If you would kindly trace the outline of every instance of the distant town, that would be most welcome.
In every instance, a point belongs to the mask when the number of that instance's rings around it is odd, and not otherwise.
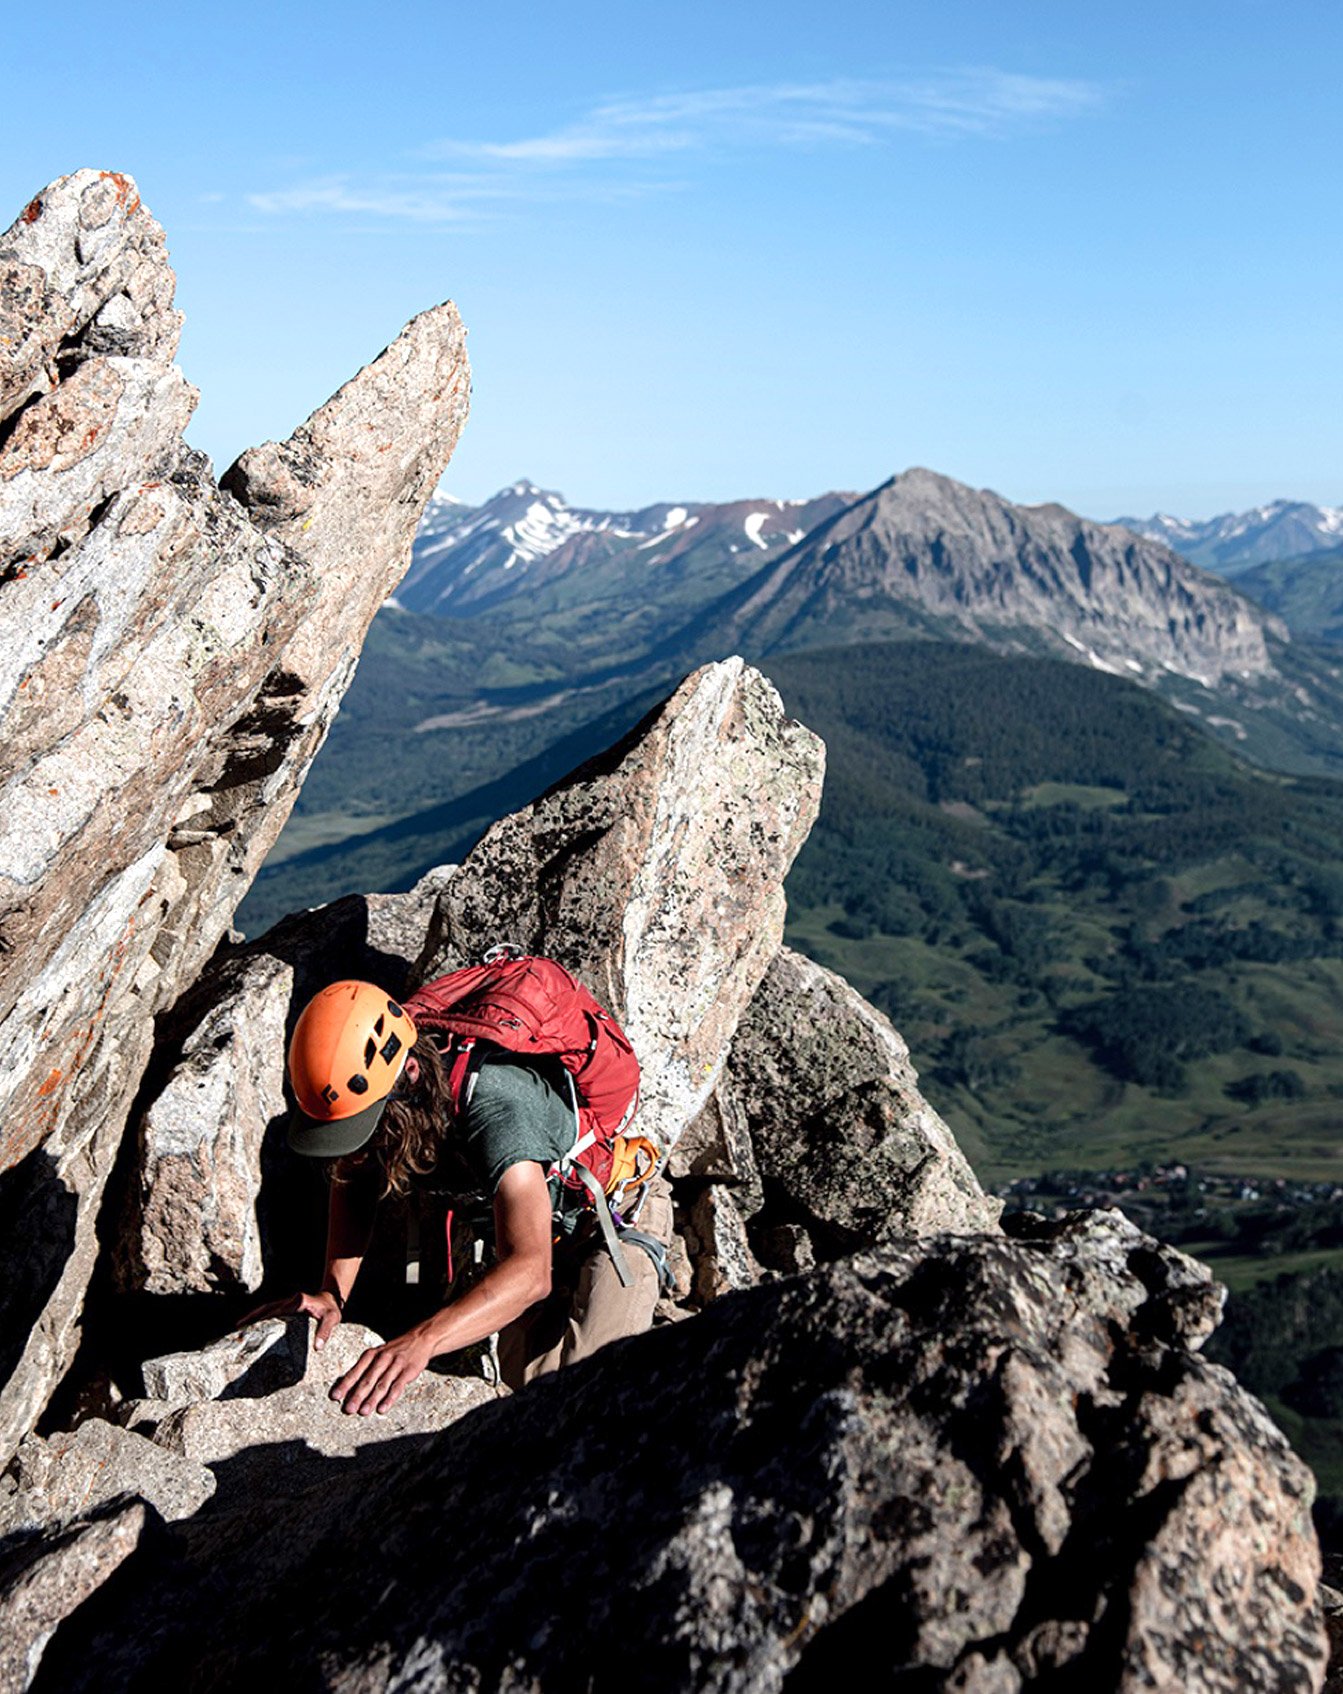
[[[1343,1184],[1327,1181],[1311,1182],[1199,1171],[1179,1162],[1100,1171],[1059,1170],[1016,1179],[995,1189],[1008,1211],[1032,1211],[1055,1217],[1073,1209],[1117,1208],[1146,1231],[1172,1243],[1216,1243],[1226,1251],[1273,1254],[1310,1247],[1343,1247]]]

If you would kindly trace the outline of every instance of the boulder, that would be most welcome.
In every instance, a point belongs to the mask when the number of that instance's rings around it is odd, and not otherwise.
[[[781,1220],[805,1225],[822,1257],[910,1235],[981,1230],[995,1225],[1002,1203],[984,1193],[946,1125],[921,1095],[906,1045],[889,1021],[840,977],[785,947],[779,952],[740,1023],[720,1091],[743,1114],[772,1205],[761,1229]]]
[[[13,1451],[70,1361],[95,1252],[94,1218],[151,1045],[155,1021],[199,974],[281,826],[336,710],[370,619],[404,571],[419,513],[449,457],[466,413],[468,374],[461,323],[450,304],[425,313],[286,442],[246,454],[220,491],[204,458],[181,439],[196,396],[172,363],[180,324],[162,234],[127,176],[89,170],[62,178],[36,196],[0,240],[0,786],[0,1289],[0,1456]]]
[[[261,1179],[261,1147],[268,1125],[285,1112],[284,1075],[287,1024],[293,985],[292,968],[278,959],[264,956],[255,962],[242,985],[212,1006],[183,1043],[180,1060],[139,1123],[138,1211],[131,1229],[120,1238],[124,1286],[159,1294],[259,1288],[264,1271],[256,1205]]]
[[[673,1144],[705,1104],[740,1016],[781,941],[784,912],[783,879],[817,815],[823,771],[823,746],[811,732],[786,717],[773,685],[737,657],[700,669],[614,748],[585,764],[530,806],[492,826],[443,893],[419,975],[422,980],[473,960],[492,942],[506,938],[556,958],[578,976],[623,1021],[644,1066],[640,1124],[665,1144]]]
[[[754,1248],[762,1264],[772,1271],[784,1275],[796,1275],[812,1270],[816,1264],[816,1254],[808,1231],[799,1224],[780,1223],[764,1227],[757,1232]]]
[[[61,1623],[93,1595],[140,1544],[152,1514],[139,1500],[118,1500],[67,1529],[57,1530],[0,1550],[0,1690],[12,1694],[30,1687],[38,1674],[45,1648]]]
[[[213,1495],[216,1483],[211,1473],[195,1460],[167,1450],[140,1435],[98,1418],[90,1418],[73,1431],[44,1438],[30,1434],[20,1445],[3,1480],[12,1484],[12,1491],[0,1497],[0,1537],[33,1528],[45,1529],[70,1522],[123,1495],[134,1495],[152,1504],[165,1521],[189,1517]]]
[[[672,1178],[695,1178],[731,1186],[736,1208],[748,1218],[760,1209],[764,1200],[762,1181],[744,1107],[726,1082],[725,1073],[674,1148],[668,1164]]]
[[[1109,1212],[1017,1223],[1019,1234],[921,1238],[718,1300],[700,1317],[619,1344],[431,1435],[386,1448],[384,1462],[348,1476],[331,1460],[301,1501],[274,1508],[260,1495],[249,1514],[142,1551],[124,1564],[116,1590],[58,1630],[44,1667],[63,1690],[115,1686],[166,1677],[199,1690],[311,1680],[339,1689],[606,1686],[634,1675],[649,1690],[811,1688],[861,1673],[890,1687],[965,1690],[1065,1687],[1236,1694],[1319,1689],[1326,1667],[1309,1475],[1257,1403],[1197,1351],[1221,1305],[1206,1271]]]
[[[320,1352],[312,1346],[313,1324],[306,1318],[262,1320],[199,1351],[147,1361],[144,1372],[148,1398],[127,1405],[124,1414],[136,1434],[185,1464],[213,1467],[225,1480],[224,1503],[301,1489],[312,1476],[314,1456],[353,1458],[399,1437],[441,1430],[471,1409],[507,1392],[480,1379],[423,1372],[389,1412],[370,1417],[345,1414],[329,1394],[330,1386],[382,1337],[357,1323],[341,1323]]]
[[[694,1268],[693,1293],[701,1306],[727,1292],[754,1286],[759,1276],[759,1268],[751,1251],[744,1221],[729,1190],[719,1185],[708,1185],[696,1196],[689,1208],[686,1246]]]

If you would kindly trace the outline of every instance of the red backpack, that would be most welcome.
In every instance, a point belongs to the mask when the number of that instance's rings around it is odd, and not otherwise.
[[[620,1026],[562,966],[546,958],[526,955],[512,944],[494,948],[480,965],[457,970],[424,985],[403,1003],[419,1031],[451,1036],[449,1077],[454,1108],[459,1109],[467,1096],[474,1043],[486,1040],[517,1054],[557,1057],[568,1073],[575,1116],[575,1141],[561,1165],[565,1178],[575,1163],[588,1169],[603,1191],[611,1182],[615,1142],[627,1127],[637,1106],[640,1072],[632,1047]]]

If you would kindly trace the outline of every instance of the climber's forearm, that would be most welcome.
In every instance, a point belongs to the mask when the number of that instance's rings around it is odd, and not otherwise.
[[[544,1169],[539,1163],[525,1162],[507,1168],[499,1182],[494,1204],[497,1263],[462,1297],[401,1336],[368,1350],[332,1387],[331,1394],[347,1413],[366,1415],[389,1410],[433,1357],[463,1348],[506,1326],[551,1291],[551,1207]]]
[[[506,1327],[551,1292],[549,1241],[540,1256],[511,1255],[494,1266],[459,1299],[436,1312],[408,1333],[429,1348],[428,1357],[435,1357],[462,1349]]]

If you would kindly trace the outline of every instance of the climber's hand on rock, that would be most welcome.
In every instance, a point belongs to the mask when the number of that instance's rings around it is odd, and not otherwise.
[[[341,1309],[334,1292],[324,1291],[316,1294],[298,1293],[265,1304],[246,1315],[236,1327],[240,1329],[252,1323],[270,1318],[304,1315],[314,1319],[317,1325],[314,1341],[315,1349],[321,1349],[341,1318]]]
[[[340,1402],[345,1413],[366,1416],[391,1410],[405,1390],[423,1371],[433,1355],[431,1344],[412,1330],[406,1335],[365,1351],[353,1367],[337,1380],[330,1391],[330,1397]]]

